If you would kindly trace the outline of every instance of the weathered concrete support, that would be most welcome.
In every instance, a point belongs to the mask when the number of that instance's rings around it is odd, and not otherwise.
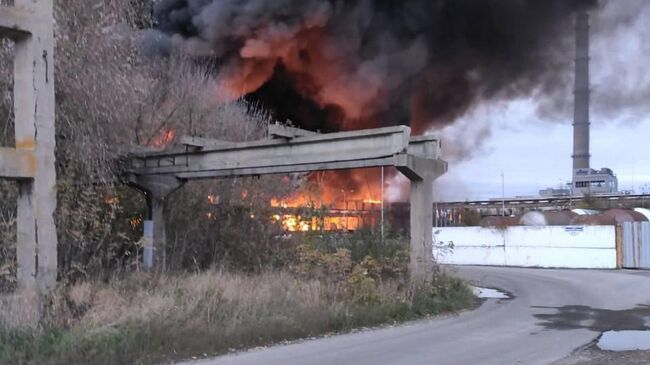
[[[166,200],[170,195],[184,184],[184,181],[178,179],[172,176],[146,176],[137,178],[132,181],[132,185],[142,192],[145,196],[147,203],[147,215],[144,225],[143,240],[144,244],[143,251],[143,265],[146,271],[159,270],[164,270],[166,262],[165,251],[166,240],[165,231],[165,220],[164,211]]]
[[[419,282],[428,282],[432,277],[433,261],[432,248],[433,194],[433,179],[431,174],[423,174],[422,179],[418,180],[411,180],[410,205],[410,257],[409,268],[411,280]]]
[[[164,270],[166,262],[166,249],[165,251],[166,240],[165,229],[166,231],[164,211],[166,198],[154,197],[147,199],[148,210],[149,212],[144,228],[145,245],[143,249],[143,262],[145,270],[150,271],[154,269],[160,269]]]
[[[37,246],[36,242],[35,217],[33,202],[32,197],[33,182],[29,180],[23,181],[19,184],[19,194],[17,202],[17,231],[16,244],[17,266],[17,281],[19,289],[37,289],[36,281],[37,271],[36,264]]]
[[[53,18],[53,0],[15,0],[15,7],[0,7],[0,36],[12,38],[15,42],[14,78],[15,149],[1,148],[0,153],[0,177],[14,179],[19,182],[20,190],[17,207],[17,234],[18,286],[22,288],[38,288],[44,295],[55,288],[57,275],[57,238],[54,220],[56,206],[55,145],[55,120]]]
[[[433,271],[433,243],[432,239],[433,213],[433,181],[447,171],[447,163],[439,159],[433,160],[439,153],[440,142],[430,137],[429,140],[420,137],[417,144],[409,146],[410,155],[404,155],[397,159],[396,168],[411,181],[410,201],[410,258],[409,265],[410,277],[413,282],[431,282]]]

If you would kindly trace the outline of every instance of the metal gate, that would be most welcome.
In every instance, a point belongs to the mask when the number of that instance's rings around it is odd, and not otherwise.
[[[650,222],[624,222],[622,225],[622,240],[623,268],[640,269],[650,269]]]

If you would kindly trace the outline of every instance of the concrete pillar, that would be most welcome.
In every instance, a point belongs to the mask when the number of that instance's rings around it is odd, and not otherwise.
[[[146,271],[150,271],[154,267],[153,260],[153,226],[154,222],[149,216],[143,223],[143,236],[142,240],[143,244],[143,266]]]
[[[419,282],[428,282],[432,279],[433,269],[432,238],[433,204],[433,179],[430,174],[423,174],[422,179],[418,180],[411,180],[410,205],[410,257],[409,268],[411,280]]]
[[[15,37],[14,84],[15,139],[17,150],[24,150],[34,153],[34,159],[29,162],[30,179],[19,179],[20,193],[18,200],[17,227],[18,286],[26,288],[37,287],[43,294],[55,289],[57,273],[57,239],[54,217],[56,206],[55,143],[55,119],[53,23],[52,17],[53,9],[52,0],[15,0],[15,5],[28,12],[26,16],[16,18],[16,22],[29,30],[17,32]]]
[[[432,140],[423,145],[418,149],[414,148],[412,152],[421,155],[402,156],[396,159],[395,167],[411,181],[410,204],[410,258],[409,267],[410,277],[413,282],[427,283],[432,280],[434,263],[433,258],[433,239],[432,235],[433,227],[433,181],[447,171],[447,163],[439,159],[425,158],[421,157],[429,155],[435,158],[436,152],[425,152],[431,148],[436,147],[434,143],[439,146],[439,141]]]
[[[17,282],[19,289],[37,289],[36,280],[37,271],[36,264],[36,256],[37,252],[35,223],[34,214],[34,207],[32,203],[32,196],[33,182],[28,180],[19,182],[19,194],[17,202],[17,229],[16,244],[17,266]]]
[[[154,196],[150,196],[147,200],[149,214],[144,224],[144,235],[143,262],[145,270],[150,271],[156,269],[160,269],[164,271],[166,261],[165,252],[166,239],[165,230],[166,230],[164,213],[165,199]]]
[[[165,232],[165,224],[164,209],[167,198],[184,184],[185,180],[180,180],[172,176],[148,176],[132,177],[130,184],[145,195],[147,206],[147,216],[144,224],[143,241],[144,245],[143,250],[143,265],[146,271],[159,270],[164,270],[166,261],[165,254],[165,245],[166,241]]]

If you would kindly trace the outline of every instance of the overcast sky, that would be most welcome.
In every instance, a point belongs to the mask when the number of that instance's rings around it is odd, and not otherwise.
[[[488,199],[501,196],[501,171],[504,175],[506,196],[536,195],[541,188],[561,186],[571,179],[572,127],[572,94],[568,91],[568,108],[559,114],[550,115],[539,112],[539,102],[533,98],[498,102],[479,106],[443,133],[443,141],[475,145],[473,157],[458,162],[450,157],[450,170],[436,185],[436,198],[442,200]],[[591,80],[592,95],[591,116],[591,164],[593,168],[610,167],[618,177],[620,190],[650,191],[650,20],[650,1],[642,0],[608,1],[602,10],[592,15]],[[471,135],[467,133],[469,125],[486,126]],[[573,53],[566,56],[573,59]]]

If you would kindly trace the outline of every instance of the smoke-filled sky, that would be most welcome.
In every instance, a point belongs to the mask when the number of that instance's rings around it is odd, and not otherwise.
[[[562,97],[558,98],[552,112],[546,110],[548,99],[535,96],[485,103],[469,112],[443,133],[447,146],[453,141],[466,139],[467,126],[485,121],[491,133],[469,159],[451,164],[449,173],[439,181],[439,198],[446,200],[482,199],[501,196],[501,170],[505,176],[505,196],[534,195],[540,189],[564,185],[571,176],[573,96],[572,92],[573,72],[570,67],[562,77],[567,79]],[[650,149],[647,144],[650,133],[650,43],[650,2],[646,0],[607,1],[597,10],[591,12],[591,85],[592,93],[591,116],[591,164],[593,168],[610,167],[619,176],[619,189],[650,193]],[[568,56],[571,63],[572,52]]]
[[[568,177],[570,169],[531,174],[531,166],[539,165],[540,159],[554,156],[562,161],[553,166],[569,165],[573,35],[572,25],[576,9],[584,9],[593,14],[593,73],[594,93],[593,122],[614,125],[626,130],[648,126],[643,120],[650,91],[641,60],[649,55],[647,43],[641,42],[648,29],[642,20],[648,7],[643,0],[616,1],[578,0],[324,0],[161,0],[156,4],[157,31],[149,38],[148,47],[164,54],[181,51],[213,66],[231,97],[242,96],[265,105],[280,120],[289,119],[299,126],[327,131],[409,123],[416,133],[431,131],[444,133],[447,157],[452,161],[450,175],[442,182],[449,197],[484,197],[484,191],[493,191],[494,179],[487,174],[471,173],[490,164],[512,176],[521,176],[522,189],[529,189],[545,175]],[[551,144],[538,150],[509,151],[506,146],[538,146],[545,141]],[[592,155],[596,166],[598,143],[594,139]],[[626,126],[630,121],[638,121],[635,128]],[[498,172],[493,174],[501,186]],[[548,184],[558,185],[552,177]]]

